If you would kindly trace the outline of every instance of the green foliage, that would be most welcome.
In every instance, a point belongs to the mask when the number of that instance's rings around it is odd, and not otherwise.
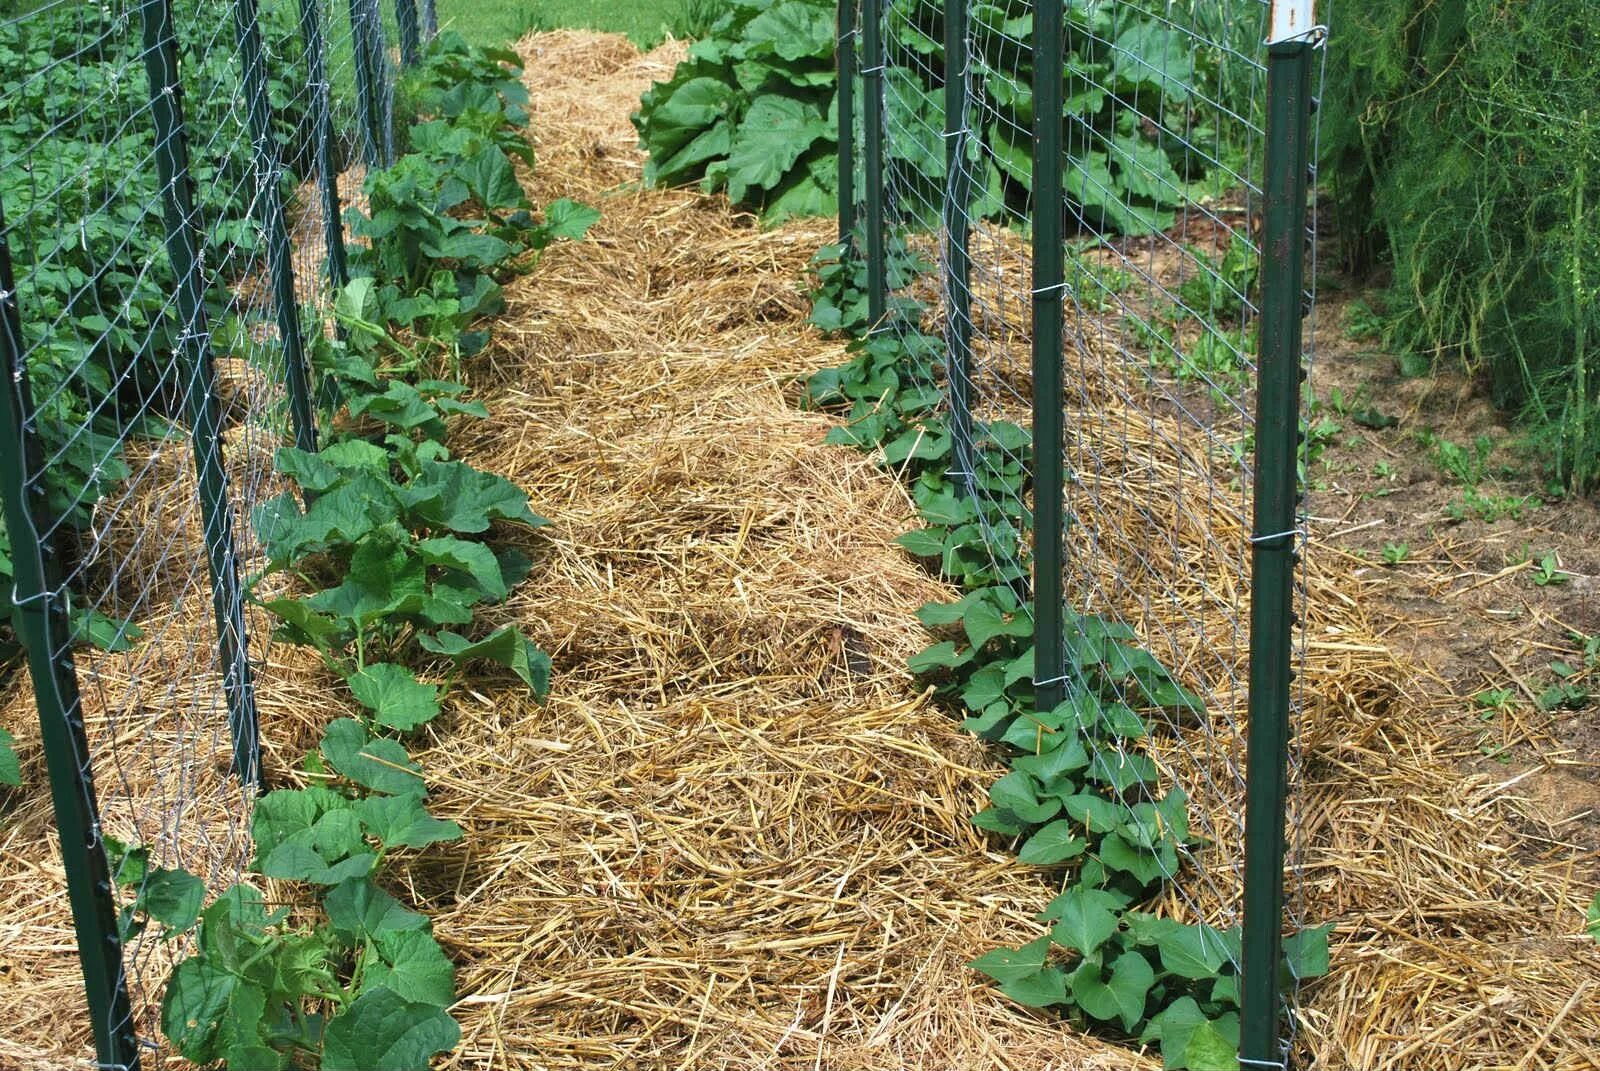
[[[837,115],[833,2],[829,0],[733,0],[668,79],[645,93],[633,121],[650,156],[645,180],[670,186],[694,182],[760,209],[766,221],[837,211]],[[1143,233],[1166,228],[1204,170],[1195,132],[1211,129],[1216,72],[1196,63],[1186,35],[1174,22],[1113,5],[1070,4],[1066,12],[1070,45],[1063,114],[1077,131],[1066,177],[1072,211],[1083,226],[1100,232]],[[972,57],[976,89],[984,98],[986,118],[971,146],[981,214],[994,214],[1005,202],[1021,205],[1031,187],[1032,55],[1016,44],[1032,35],[1032,8],[1018,0],[999,0],[973,6],[970,17],[984,50]],[[942,135],[943,33],[936,6],[909,0],[887,0],[885,22],[889,50],[916,54],[916,64],[891,64],[885,74],[886,159],[912,191],[897,206],[908,213],[939,204],[947,165]]]
[[[0,727],[0,785],[21,786],[21,771],[19,759],[15,749],[15,737],[8,731]]]
[[[964,589],[958,602],[923,606],[917,615],[936,641],[910,659],[909,668],[967,711],[963,726],[996,745],[1011,769],[990,786],[988,806],[974,817],[975,825],[1015,844],[1020,862],[1060,873],[1065,889],[1037,916],[1050,932],[1019,948],[998,948],[972,962],[1012,999],[1029,1007],[1061,1009],[1081,1023],[1161,1046],[1166,1068],[1236,1069],[1237,1061],[1239,933],[1161,917],[1139,909],[1179,875],[1184,851],[1199,843],[1189,830],[1188,797],[1180,786],[1161,788],[1158,768],[1142,748],[1153,710],[1193,719],[1204,706],[1153,657],[1125,624],[1091,615],[1066,614],[1068,699],[1049,711],[1034,708],[1033,606],[1026,600],[1030,434],[1014,423],[979,423],[974,427],[979,495],[962,495],[952,481],[953,445],[938,413],[936,374],[944,356],[942,340],[919,331],[922,310],[913,303],[896,307],[886,329],[853,341],[848,364],[816,373],[806,383],[807,402],[845,415],[828,440],[879,452],[883,464],[907,479],[925,527],[899,537],[901,545]],[[818,316],[830,327],[864,328],[858,309],[860,274],[848,249],[828,248],[819,257]],[[1313,977],[1328,971],[1327,926],[1286,939],[1284,971],[1292,977]]]
[[[47,458],[45,509],[73,529],[87,527],[93,503],[131,473],[121,453],[129,435],[170,435],[183,389],[173,354],[177,324],[168,309],[176,284],[166,256],[159,184],[151,158],[151,119],[124,120],[121,116],[147,107],[138,16],[113,5],[50,4],[0,23],[0,90],[9,107],[0,121],[0,202],[7,212],[8,248],[18,278],[23,348],[38,412],[36,428]],[[233,49],[214,47],[215,26],[196,0],[174,0],[174,19],[190,141],[250,144],[243,95]],[[247,150],[197,155],[193,163],[199,215],[208,222],[203,253],[221,282],[239,277],[264,248],[253,221],[253,163]],[[292,173],[311,161],[304,60],[297,17],[289,7],[267,4],[259,14],[264,44],[274,58],[267,88],[275,109],[275,129]],[[125,624],[83,610],[75,615],[76,639],[113,651],[137,634]],[[0,622],[8,621],[13,581],[9,542],[0,522]],[[0,663],[14,658],[19,649],[7,630],[0,638]],[[208,296],[214,318],[229,302],[221,286]]]
[[[1593,266],[1600,258],[1595,206],[1600,205],[1600,85],[1593,77],[1593,51],[1600,34],[1600,8],[1587,0],[1382,0],[1337,9],[1336,37],[1362,44],[1330,67],[1323,143],[1328,170],[1335,175],[1343,233],[1355,261],[1387,264],[1393,279],[1384,296],[1386,342],[1426,361],[1457,356],[1487,373],[1497,402],[1526,416],[1532,445],[1558,478],[1579,489],[1600,479],[1600,413],[1594,351],[1600,332],[1600,284]]]
[[[550,659],[519,631],[504,627],[470,639],[479,606],[502,601],[532,567],[526,555],[493,541],[507,531],[544,525],[519,487],[451,457],[445,442],[452,421],[488,416],[446,372],[483,344],[482,317],[499,307],[498,278],[556,239],[581,237],[598,213],[567,201],[552,205],[537,223],[511,162],[532,159],[522,132],[525,96],[510,53],[473,49],[449,34],[433,43],[410,88],[427,116],[410,131],[411,154],[367,176],[367,212],[351,212],[353,231],[367,242],[352,258],[362,273],[336,296],[334,313],[344,332],[309,331],[324,406],[321,450],[280,449],[275,464],[298,488],[256,506],[251,516],[267,561],[252,590],[268,575],[292,573],[311,593],[265,600],[282,640],[311,647],[346,681],[361,715],[332,720],[305,766],[319,782],[265,793],[255,804],[253,876],[300,884],[310,904],[269,912],[251,878],[207,905],[199,877],[153,865],[144,850],[115,847],[118,883],[132,891],[122,917],[126,934],[158,922],[161,940],[188,943],[162,1000],[162,1029],[179,1053],[197,1063],[219,1062],[238,1071],[292,1067],[418,1069],[456,1044],[460,1029],[445,1010],[455,999],[453,966],[425,920],[382,886],[392,853],[461,840],[463,829],[428,812],[426,775],[402,739],[439,716],[443,698],[468,662],[500,663],[540,697],[549,689]],[[440,682],[422,677],[443,664],[450,668]]]

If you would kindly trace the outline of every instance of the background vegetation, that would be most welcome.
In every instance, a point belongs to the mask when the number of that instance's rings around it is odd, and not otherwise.
[[[1341,236],[1351,264],[1381,287],[1385,339],[1392,347],[1436,361],[1461,361],[1484,376],[1497,404],[1521,415],[1535,451],[1549,462],[1551,476],[1578,490],[1600,481],[1600,433],[1592,350],[1600,332],[1596,261],[1600,256],[1600,80],[1594,77],[1594,48],[1600,44],[1600,7],[1587,0],[1374,0],[1340,7],[1334,32],[1341,43],[1330,66],[1323,155],[1334,177]]]
[[[641,48],[653,47],[668,35],[687,37],[720,6],[704,0],[438,0],[437,7],[440,25],[452,27],[474,44],[498,46],[513,42],[528,32],[561,28],[575,28],[625,33]]]

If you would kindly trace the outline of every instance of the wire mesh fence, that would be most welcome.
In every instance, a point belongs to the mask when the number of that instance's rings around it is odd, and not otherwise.
[[[11,673],[25,651],[35,694],[11,693],[37,712],[89,997],[89,1017],[101,1066],[133,1067],[162,1034],[155,1022],[168,972],[185,949],[137,930],[126,904],[196,900],[235,881],[249,853],[248,825],[261,763],[251,673],[266,662],[269,626],[245,597],[262,557],[251,507],[285,490],[272,465],[276,448],[317,441],[307,341],[332,329],[331,285],[345,281],[341,195],[360,189],[364,166],[392,159],[395,67],[376,0],[106,0],[100,2],[0,3],[0,352],[5,368],[0,454],[6,512],[0,559],[1,640]],[[400,0],[409,56],[415,59],[421,32],[411,0]],[[195,874],[200,884],[151,889],[174,873]]]
[[[1280,1066],[1293,1042],[1276,1031],[1281,926],[1298,931],[1305,916],[1291,881],[1289,910],[1280,906],[1285,811],[1296,619],[1291,612],[1303,523],[1298,512],[1300,321],[1313,296],[1302,276],[1312,66],[1321,35],[1307,3],[1080,0],[1062,5],[954,0],[858,0],[840,5],[841,71],[853,93],[842,104],[841,232],[865,259],[874,338],[892,338],[898,372],[938,399],[938,417],[886,449],[888,459],[949,457],[948,477],[967,504],[930,507],[927,478],[915,489],[925,517],[944,511],[977,531],[983,565],[964,562],[950,541],[924,549],[955,580],[980,573],[1010,586],[998,609],[1028,618],[1032,717],[1046,734],[1084,697],[1144,722],[1099,737],[1120,773],[1093,790],[1121,811],[1118,854],[1131,845],[1173,918],[1215,926],[1224,972],[1243,973],[1245,1066]],[[983,709],[1000,692],[978,673],[961,691],[975,730],[1032,748]],[[1189,834],[1152,846],[1131,835],[1149,815],[1185,815]],[[1032,794],[1008,810],[993,792],[996,831],[1015,835]],[[1053,809],[1045,780],[1032,779],[1042,815]],[[1099,884],[1108,847],[1087,853]]]

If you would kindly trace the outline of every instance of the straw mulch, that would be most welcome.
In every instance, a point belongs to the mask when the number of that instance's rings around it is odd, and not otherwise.
[[[459,961],[463,1042],[446,1066],[479,1069],[607,1068],[1064,1071],[1155,1068],[1150,1059],[1010,1005],[963,964],[996,944],[1031,939],[1050,885],[978,836],[969,821],[1001,767],[904,673],[904,658],[925,643],[914,608],[951,595],[890,543],[915,520],[902,489],[857,452],[822,445],[829,419],[795,409],[793,378],[842,359],[840,348],[803,328],[802,266],[831,230],[821,221],[762,232],[716,197],[636,189],[642,162],[626,117],[647,82],[670,73],[678,45],[641,56],[618,36],[555,32],[523,41],[539,150],[534,199],[597,199],[605,216],[586,243],[552,249],[532,275],[513,284],[495,348],[470,373],[494,419],[459,431],[458,452],[521,483],[554,526],[523,538],[537,568],[499,616],[526,627],[555,657],[556,685],[542,707],[502,681],[479,679],[456,691],[418,748],[440,812],[467,827],[464,843],[402,862],[397,879]],[[1305,993],[1299,1045],[1320,1067],[1360,1069],[1600,1068],[1600,954],[1576,932],[1597,871],[1506,787],[1461,769],[1476,740],[1450,730],[1450,698],[1374,641],[1357,583],[1337,552],[1313,550],[1297,838],[1306,916],[1338,921],[1333,975]],[[0,1045],[0,1067],[62,1067],[83,1050],[75,963],[45,802],[36,795],[11,811],[0,840],[0,992],[17,1014]],[[262,718],[279,778],[349,701],[305,653],[275,645],[260,679]],[[13,684],[0,724],[22,726],[27,697]]]

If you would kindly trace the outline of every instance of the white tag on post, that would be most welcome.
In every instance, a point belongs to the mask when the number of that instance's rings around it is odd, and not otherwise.
[[[1318,30],[1314,14],[1315,0],[1272,0],[1270,31],[1266,43],[1270,45],[1307,39]]]

